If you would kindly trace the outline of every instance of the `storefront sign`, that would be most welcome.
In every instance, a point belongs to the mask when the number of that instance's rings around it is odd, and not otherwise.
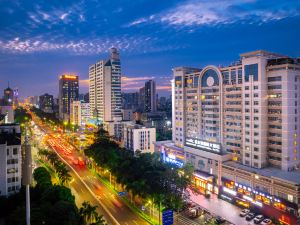
[[[217,143],[214,143],[201,140],[193,138],[187,138],[186,141],[186,145],[192,147],[194,147],[200,149],[204,149],[213,152],[217,153],[221,153],[221,145]]]
[[[223,191],[231,195],[236,196],[237,194],[237,192],[225,187],[223,187]]]
[[[176,165],[181,168],[182,166],[183,168],[183,162],[180,161],[176,159],[177,158],[173,155],[169,155],[171,156],[166,155],[165,160],[165,162],[171,163]]]

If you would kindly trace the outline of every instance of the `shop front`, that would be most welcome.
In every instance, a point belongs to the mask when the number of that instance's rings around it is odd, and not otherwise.
[[[255,212],[264,214],[264,215],[288,225],[289,224],[297,224],[299,218],[298,211],[298,206],[295,204],[279,198],[260,191],[244,185],[226,179],[222,179],[222,185],[219,190],[219,197],[242,208],[248,208]]]
[[[203,172],[197,171],[195,171],[192,178],[192,184],[196,191],[198,191],[203,194],[207,196],[212,195],[210,194],[215,193],[217,194],[214,182],[214,176],[211,175]]]

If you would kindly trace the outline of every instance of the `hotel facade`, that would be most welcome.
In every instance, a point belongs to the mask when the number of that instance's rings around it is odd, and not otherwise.
[[[255,190],[254,194],[248,191],[249,196],[244,195],[251,203],[259,205],[264,204],[261,200],[254,200],[262,197],[259,193],[270,196],[277,196],[276,200],[282,199],[282,205],[278,204],[272,200],[270,204],[275,207],[286,207],[285,211],[293,211],[293,216],[298,216],[298,210],[300,203],[300,98],[300,60],[260,50],[239,55],[241,59],[227,67],[209,65],[201,69],[196,68],[180,67],[173,70],[174,79],[172,80],[173,114],[173,141],[176,147],[182,148],[185,154],[185,162],[190,163],[196,168],[194,183],[205,192],[223,194],[223,185],[229,193],[239,195],[238,188]],[[232,190],[225,186],[232,181]],[[248,202],[242,197],[242,201]]]

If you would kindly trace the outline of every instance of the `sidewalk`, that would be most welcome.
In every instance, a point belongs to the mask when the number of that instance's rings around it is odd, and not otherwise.
[[[241,210],[241,209],[234,205],[223,200],[218,198],[217,196],[213,194],[210,198],[205,198],[205,196],[200,194],[195,194],[191,191],[189,190],[191,200],[197,204],[201,206],[211,212],[211,213],[224,218],[230,222],[236,225],[247,225],[250,223],[244,219],[246,218],[244,218],[240,217],[239,214]]]

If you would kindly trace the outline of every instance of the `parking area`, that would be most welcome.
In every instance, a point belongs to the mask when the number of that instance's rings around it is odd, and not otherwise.
[[[248,221],[246,219],[247,214],[243,217],[239,216],[242,209],[217,197],[216,195],[211,195],[210,198],[206,198],[204,195],[200,194],[193,193],[192,191],[189,191],[189,197],[192,202],[203,211],[205,212],[205,215],[207,215],[213,218],[217,218],[218,216],[223,218],[227,221],[224,222],[219,224],[225,224],[246,225],[251,225],[255,224],[254,222],[254,218]],[[193,220],[201,222],[203,223],[203,220],[199,221],[201,219],[200,216]],[[262,222],[260,222],[256,224],[260,224]]]

